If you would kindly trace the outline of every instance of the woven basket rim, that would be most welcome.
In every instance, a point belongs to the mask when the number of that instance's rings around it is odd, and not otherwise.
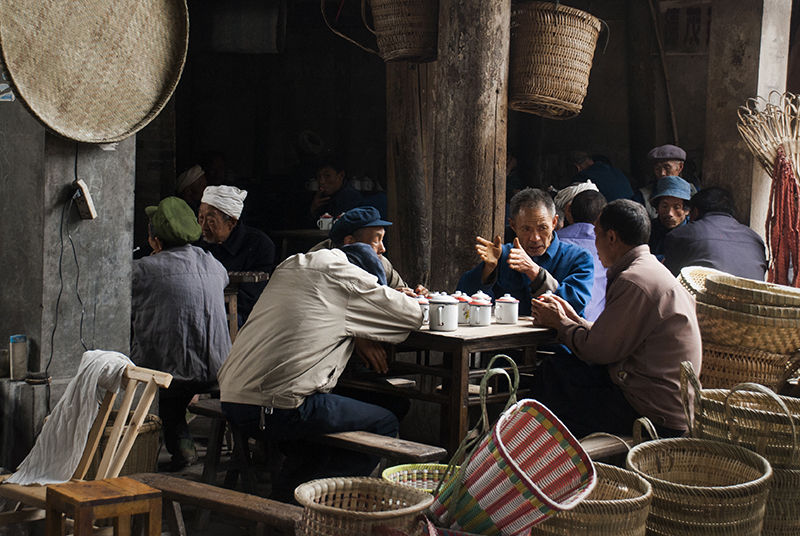
[[[337,477],[313,480],[302,484],[295,489],[294,496],[303,507],[320,513],[338,517],[344,517],[363,520],[382,520],[415,514],[421,512],[432,504],[434,499],[431,494],[414,488],[376,478],[364,477]],[[336,487],[347,482],[351,483],[356,490],[361,486],[368,486],[378,488],[394,489],[401,497],[409,501],[416,501],[416,504],[395,510],[376,512],[358,512],[346,510],[316,503],[311,499],[314,486],[321,483],[332,484]]]
[[[756,316],[775,318],[795,319],[800,318],[800,307],[786,307],[735,301],[707,290],[698,292],[695,296],[696,300],[705,304]]]
[[[649,481],[634,471],[598,462],[594,462],[597,471],[598,485],[601,478],[610,478],[622,474],[627,474],[634,477],[636,481],[644,485],[644,491],[637,489],[641,494],[640,496],[631,498],[607,499],[592,499],[591,494],[577,505],[571,512],[581,511],[581,507],[604,506],[611,504],[619,505],[623,507],[634,507],[643,503],[647,503],[651,502],[653,493],[652,486]]]
[[[778,361],[790,358],[792,354],[783,354],[762,349],[739,346],[729,346],[703,341],[703,353],[707,351],[731,355],[738,354],[748,357],[753,357]]]
[[[130,57],[139,56],[155,49],[171,57],[166,70],[159,73],[140,73],[140,83],[136,88],[118,87],[109,81],[95,80],[69,88],[77,95],[90,94],[93,90],[103,98],[77,98],[73,101],[81,107],[56,112],[49,107],[65,80],[59,79],[51,84],[44,83],[35,71],[17,65],[17,58],[34,56],[37,61],[44,62],[42,58],[34,55],[35,50],[48,50],[55,41],[59,43],[60,68],[68,73],[90,72],[88,67],[106,69],[111,73],[131,72],[130,63],[115,70],[100,62],[92,63],[81,51],[85,44],[74,38],[76,24],[96,26],[101,35],[114,31],[114,24],[127,29],[133,25],[133,21],[107,16],[120,8],[110,11],[105,8],[92,19],[69,16],[60,21],[55,36],[45,32],[14,32],[9,27],[15,24],[27,28],[26,20],[6,12],[0,24],[0,53],[13,91],[23,106],[43,125],[57,135],[67,139],[85,143],[108,143],[122,141],[148,125],[166,106],[174,92],[182,75],[187,55],[189,26],[188,7],[185,0],[158,0],[165,9],[149,9],[144,25],[151,27],[169,24],[166,34],[171,37],[168,43],[144,40],[128,40],[112,52]],[[109,97],[125,103],[128,107],[120,106],[112,121],[103,111],[109,108],[103,102]],[[104,116],[102,127],[98,121],[90,125],[85,119],[93,109]],[[168,11],[176,14],[182,24],[176,25],[165,15]],[[40,48],[23,48],[18,43],[33,40]],[[59,0],[43,0],[41,6],[54,5]],[[128,0],[129,5],[138,5],[140,0]],[[84,4],[87,10],[95,6]],[[17,12],[26,12],[18,7]]]
[[[755,315],[727,309],[697,301],[696,304],[697,313],[705,315],[713,319],[721,319],[736,323],[743,324],[772,329],[789,329],[800,328],[800,318],[779,318]]]
[[[746,490],[763,486],[768,486],[772,476],[772,468],[770,463],[762,456],[745,448],[711,440],[691,438],[671,438],[650,441],[634,446],[628,454],[626,462],[627,467],[652,483],[657,483],[660,488],[674,492],[688,492],[694,495],[718,494],[722,491],[733,494],[739,490]],[[633,465],[631,461],[638,454],[644,451],[654,451],[668,449],[673,445],[679,445],[688,450],[700,451],[711,448],[726,450],[733,454],[738,454],[739,458],[750,461],[752,466],[758,470],[762,470],[762,474],[757,479],[738,484],[723,486],[697,486],[689,484],[677,484],[645,473]]]
[[[585,11],[558,3],[540,1],[537,0],[533,1],[516,3],[512,7],[512,17],[521,12],[550,11],[575,17],[585,24],[593,27],[599,32],[602,28],[600,20],[596,17]]]
[[[707,289],[721,296],[732,296],[740,299],[745,294],[749,300],[760,305],[772,305],[770,296],[774,297],[785,306],[794,307],[800,307],[800,289],[776,284],[739,277],[728,274],[716,274],[707,276]]]
[[[701,266],[686,266],[679,271],[679,278],[684,285],[694,296],[699,292],[705,291],[705,281],[709,275],[726,275],[726,273],[713,268]],[[701,285],[699,279],[703,280]]]

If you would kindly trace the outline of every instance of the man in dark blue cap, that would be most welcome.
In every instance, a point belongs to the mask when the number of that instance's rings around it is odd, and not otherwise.
[[[668,176],[658,181],[650,201],[651,206],[655,209],[657,216],[651,220],[651,232],[649,242],[651,253],[656,256],[659,260],[663,260],[663,241],[669,232],[687,223],[687,218],[689,211],[689,204],[691,197],[691,188],[688,182],[677,176]]]
[[[422,285],[417,285],[413,290],[409,287],[384,254],[386,250],[383,241],[385,234],[385,228],[392,225],[392,223],[382,219],[378,210],[372,206],[356,207],[346,212],[335,221],[329,233],[329,238],[313,247],[310,252],[326,249],[340,248],[346,245],[360,243],[369,245],[375,252],[383,264],[388,286],[414,297],[418,295],[428,295],[428,290]]]

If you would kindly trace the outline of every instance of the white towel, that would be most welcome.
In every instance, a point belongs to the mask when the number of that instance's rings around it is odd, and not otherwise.
[[[87,442],[89,432],[98,414],[100,402],[107,391],[118,392],[123,373],[127,365],[134,364],[122,353],[96,350],[84,352],[77,374],[68,385],[64,394],[45,423],[39,436],[32,450],[19,466],[17,471],[5,481],[25,485],[34,483],[43,485],[67,482],[73,475],[80,461]]]

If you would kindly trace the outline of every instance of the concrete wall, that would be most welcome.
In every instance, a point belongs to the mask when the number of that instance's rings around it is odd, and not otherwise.
[[[7,341],[10,334],[27,333],[30,347],[29,370],[44,370],[51,355],[52,359],[48,372],[53,379],[51,402],[55,404],[69,379],[75,374],[85,346],[128,353],[130,329],[130,290],[135,139],[130,138],[120,143],[115,151],[105,151],[94,145],[77,144],[51,134],[32,118],[19,102],[0,103],[0,229],[0,274],[4,283],[0,288],[0,341]],[[2,389],[2,413],[19,419],[8,426],[20,426],[19,416],[32,396],[33,387],[20,384]],[[96,220],[81,220],[75,206],[70,207],[77,157],[77,174],[88,186],[98,213]],[[12,466],[21,461],[3,451],[0,466]],[[38,430],[40,414],[27,416],[31,430]],[[19,434],[20,445],[24,445],[33,435]]]

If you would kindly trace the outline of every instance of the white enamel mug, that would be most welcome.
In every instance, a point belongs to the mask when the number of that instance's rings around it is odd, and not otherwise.
[[[423,296],[419,296],[417,300],[420,306],[421,310],[423,314],[423,324],[429,324],[429,319],[430,307],[429,300]]]
[[[471,301],[469,296],[465,294],[460,291],[456,291],[452,296],[454,298],[458,301],[458,324],[462,324],[466,325],[469,324],[469,311],[470,307],[469,302]]]
[[[327,231],[331,229],[333,222],[333,218],[330,214],[326,213],[321,216],[317,222],[317,225],[320,230]]]
[[[515,299],[509,294],[505,294],[502,298],[498,298],[495,303],[495,318],[498,324],[516,324],[518,320],[519,304],[519,300]]]
[[[491,302],[488,300],[475,300],[470,303],[469,325],[474,326],[489,326],[491,323]]]
[[[430,306],[429,321],[430,329],[434,331],[455,331],[458,326],[458,301],[448,295],[438,295],[430,299]]]

